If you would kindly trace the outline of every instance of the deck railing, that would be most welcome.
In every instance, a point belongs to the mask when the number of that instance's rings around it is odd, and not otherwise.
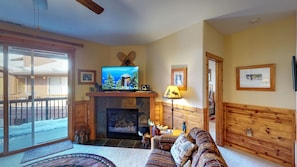
[[[29,99],[9,100],[9,125],[19,125],[25,123],[31,122],[32,120],[37,121],[54,119],[58,119],[68,117],[68,110],[67,97],[56,97],[54,98],[41,98],[33,99],[35,100]],[[3,101],[0,101],[1,106],[3,106]],[[0,108],[1,109],[3,113],[3,107]]]

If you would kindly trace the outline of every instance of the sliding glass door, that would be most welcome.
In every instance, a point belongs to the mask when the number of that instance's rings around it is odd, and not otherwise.
[[[68,88],[68,58],[67,54],[21,47],[9,46],[8,49],[8,61],[7,65],[8,71],[8,88],[7,92],[8,96],[8,121],[8,152],[13,151],[68,137]]]
[[[1,68],[0,75],[0,100],[1,98],[0,103],[1,101],[0,106],[0,153],[3,153],[4,151],[4,107],[3,98],[4,100],[3,94],[4,96],[3,89],[3,68]],[[3,46],[0,45],[0,67],[3,67],[3,56],[4,58],[3,50]]]

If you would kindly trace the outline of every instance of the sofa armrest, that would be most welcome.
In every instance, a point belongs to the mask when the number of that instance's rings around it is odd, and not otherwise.
[[[151,149],[157,149],[155,148],[159,149],[160,148],[159,144],[161,136],[155,136],[151,138]]]
[[[178,137],[179,136],[167,135],[162,135],[160,136],[154,136],[151,141],[151,149],[156,148],[168,151],[170,150],[172,145],[173,145],[175,141]]]

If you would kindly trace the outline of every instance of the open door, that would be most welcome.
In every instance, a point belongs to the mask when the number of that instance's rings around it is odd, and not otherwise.
[[[206,97],[210,97],[212,98],[208,100],[207,106],[207,110],[209,111],[213,111],[214,113],[207,113],[209,114],[206,121],[206,125],[209,125],[210,118],[215,117],[214,121],[215,125],[215,137],[215,141],[219,146],[223,145],[224,124],[223,119],[223,58],[217,56],[210,53],[206,52],[206,77],[207,75],[206,84]],[[213,67],[212,69],[216,71],[209,71],[210,67],[209,61],[210,63],[210,61],[214,63]],[[211,84],[210,85],[210,80],[212,80]],[[211,100],[213,101],[208,101]]]

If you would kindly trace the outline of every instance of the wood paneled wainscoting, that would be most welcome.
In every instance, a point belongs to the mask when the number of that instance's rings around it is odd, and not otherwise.
[[[294,166],[295,164],[295,117],[295,110],[278,108],[266,107],[249,105],[228,103],[224,103],[224,120],[225,130],[224,143],[228,145],[245,151],[286,166]]]
[[[206,110],[188,106],[176,105],[174,103],[174,125],[176,129],[182,129],[182,124],[185,120],[187,127],[187,131],[188,131],[194,127],[198,127],[201,128],[206,129],[205,124],[205,116],[207,115]],[[164,115],[160,116],[160,122],[161,124],[169,126],[171,129],[172,122],[172,118],[171,120],[172,114],[172,104],[170,103],[161,103],[157,105],[163,105],[160,108],[164,110],[160,112]],[[155,115],[157,114],[156,112]]]
[[[72,140],[74,139],[74,135],[75,125],[78,123],[84,123],[88,124],[88,117],[89,105],[89,101],[84,100],[82,101],[76,101],[74,104],[72,120],[72,128],[71,126],[72,132],[72,136],[70,136]]]
[[[177,129],[181,129],[182,121],[186,121],[188,131],[189,130],[194,127],[199,127],[204,129],[206,128],[205,123],[205,117],[207,114],[206,110],[193,107],[184,106],[180,105],[174,105],[174,125],[175,123]],[[154,108],[155,109],[151,110],[155,112],[150,114],[154,116],[154,118],[149,118],[152,120],[156,123],[158,124],[167,125],[171,128],[171,103],[157,102],[155,102]],[[89,124],[93,117],[91,117],[90,112],[90,101],[76,101],[75,104],[73,112],[73,117],[72,126],[73,132],[76,123],[80,123],[83,122]],[[73,136],[70,137],[73,139]]]

